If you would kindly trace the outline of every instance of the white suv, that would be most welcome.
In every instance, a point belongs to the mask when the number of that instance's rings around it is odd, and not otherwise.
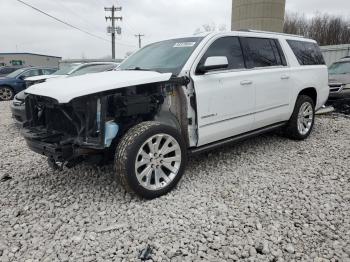
[[[187,156],[279,128],[290,138],[300,140],[307,138],[311,132],[314,124],[314,114],[327,100],[329,93],[327,68],[316,41],[295,36],[263,32],[240,31],[225,33],[217,33],[199,37],[192,37],[163,41],[146,46],[122,63],[118,71],[95,74],[59,80],[32,86],[27,90],[26,107],[28,121],[24,126],[23,133],[29,147],[36,152],[47,156],[52,167],[58,168],[66,164],[69,168],[78,162],[98,158],[102,160],[113,159],[115,164],[115,174],[126,188],[145,198],[154,198],[165,194],[175,186],[185,171]]]

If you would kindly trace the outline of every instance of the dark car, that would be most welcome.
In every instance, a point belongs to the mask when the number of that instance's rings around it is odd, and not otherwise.
[[[23,67],[17,66],[2,66],[4,67],[0,67],[0,77],[2,77],[6,76],[11,73]]]
[[[22,68],[15,71],[9,74],[5,77],[0,77],[0,101],[8,101],[13,99],[16,94],[20,92],[26,88],[26,85],[24,80],[28,77],[41,75],[46,74],[51,74],[57,70],[58,69],[50,68],[28,67],[26,68]]]
[[[80,65],[72,72],[61,75],[48,80],[49,81],[56,81],[61,78],[78,76],[91,73],[96,73],[114,70],[118,65],[117,63],[106,62],[104,63],[89,63]],[[26,120],[25,105],[24,101],[26,96],[24,90],[16,95],[11,105],[12,116],[15,120],[18,125],[20,125]],[[45,82],[48,79],[44,79]]]

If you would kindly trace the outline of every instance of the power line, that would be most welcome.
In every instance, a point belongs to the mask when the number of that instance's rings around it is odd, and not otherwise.
[[[80,31],[91,36],[92,37],[108,42],[109,42],[109,40],[99,36],[91,33],[85,30],[81,29],[80,28],[62,20],[43,11],[38,8],[35,7],[21,0],[16,0],[19,2],[47,16],[67,26]]]

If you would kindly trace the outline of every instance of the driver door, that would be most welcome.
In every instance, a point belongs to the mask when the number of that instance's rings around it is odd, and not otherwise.
[[[208,57],[226,56],[228,61],[228,67],[224,69],[209,71],[203,74],[197,71],[191,76],[193,81],[195,90],[197,103],[198,133],[198,146],[200,146],[224,139],[250,131],[252,129],[254,121],[255,99],[255,88],[253,82],[253,73],[245,69],[245,64],[240,42],[239,38],[231,36],[218,38],[212,43],[203,56],[196,67],[197,69],[204,65]]]

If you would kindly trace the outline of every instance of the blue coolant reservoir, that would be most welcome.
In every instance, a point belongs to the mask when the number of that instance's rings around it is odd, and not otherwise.
[[[119,125],[117,124],[113,121],[110,121],[105,123],[105,142],[104,140],[105,147],[110,147],[113,140],[116,136],[118,133],[119,129]]]

